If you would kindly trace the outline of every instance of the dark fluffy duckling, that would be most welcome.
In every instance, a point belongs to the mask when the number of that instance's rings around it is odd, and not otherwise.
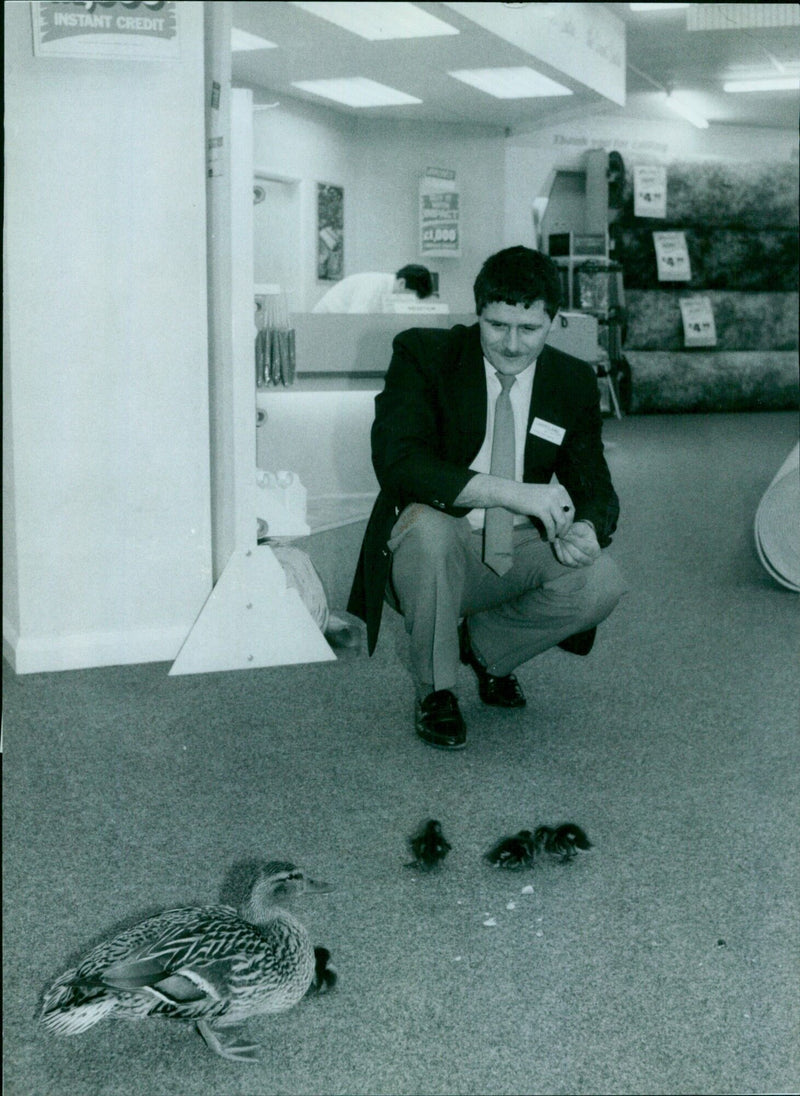
[[[543,851],[552,856],[560,858],[562,862],[568,862],[576,855],[578,850],[588,850],[593,846],[583,829],[573,823],[566,823],[554,828],[540,825],[533,834],[536,851]]]
[[[536,850],[535,836],[530,830],[521,830],[516,835],[504,838],[485,855],[487,860],[498,867],[514,870],[533,866],[534,855]]]
[[[441,864],[452,847],[443,834],[439,820],[429,819],[410,839],[409,843],[415,859],[407,864],[406,867],[430,869]]]
[[[327,948],[320,946],[315,946],[314,950],[315,958],[315,969],[312,982],[307,991],[306,996],[320,995],[333,989],[337,981],[337,972],[330,964],[331,955]]]

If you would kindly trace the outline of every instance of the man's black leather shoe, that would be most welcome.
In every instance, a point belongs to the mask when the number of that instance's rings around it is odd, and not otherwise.
[[[525,706],[526,699],[517,679],[513,674],[500,677],[490,674],[478,660],[472,649],[466,619],[459,624],[459,652],[462,663],[469,665],[475,673],[478,683],[479,696],[485,704],[505,708],[519,708]]]
[[[416,701],[415,714],[415,726],[417,734],[428,744],[437,748],[450,750],[463,749],[466,744],[466,727],[455,696],[450,690],[438,690],[431,693],[421,701]]]

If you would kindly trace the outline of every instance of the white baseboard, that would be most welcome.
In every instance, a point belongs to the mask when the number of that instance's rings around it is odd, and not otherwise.
[[[175,658],[192,626],[192,620],[184,626],[159,629],[145,629],[137,631],[93,632],[57,636],[33,637],[21,636],[5,617],[3,623],[3,654],[16,673],[21,674],[83,669],[96,667],[164,661],[169,663]]]

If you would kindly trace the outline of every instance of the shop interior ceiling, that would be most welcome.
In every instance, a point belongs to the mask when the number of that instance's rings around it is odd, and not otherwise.
[[[634,11],[627,2],[580,6],[604,9],[623,23],[626,61],[626,104],[624,108],[557,71],[443,3],[414,4],[459,31],[445,36],[369,41],[289,2],[239,0],[233,3],[233,26],[266,39],[277,47],[233,52],[233,83],[255,88],[255,103],[269,103],[288,98],[306,100],[351,115],[486,126],[521,135],[545,122],[564,121],[591,113],[625,112],[630,116],[676,121],[665,103],[667,90],[682,94],[711,124],[796,128],[800,95],[796,89],[734,94],[723,91],[724,80],[800,75],[800,7],[796,4],[714,4],[674,5],[664,10]],[[448,75],[454,69],[530,66],[559,80],[573,92],[569,96],[511,99],[497,99]],[[293,82],[359,76],[399,89],[422,102],[396,106],[357,108],[340,105],[298,89]],[[532,16],[531,9],[569,9],[572,4],[505,4],[521,22]],[[326,6],[362,9],[367,6],[358,2]],[[496,5],[477,4],[473,7],[489,9]]]

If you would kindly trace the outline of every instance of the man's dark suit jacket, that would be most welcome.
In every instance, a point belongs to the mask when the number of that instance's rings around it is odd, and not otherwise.
[[[487,391],[478,324],[447,329],[416,328],[397,334],[383,392],[376,397],[376,415],[371,434],[373,464],[381,489],[369,519],[347,608],[366,622],[370,655],[377,641],[391,559],[387,544],[391,529],[402,509],[411,502],[423,503],[460,518],[469,512],[453,503],[474,473],[469,467],[482,446],[486,431]],[[524,482],[547,484],[555,473],[575,505],[575,520],[588,519],[594,524],[600,547],[606,547],[616,526],[619,506],[604,456],[601,438],[602,421],[595,373],[588,364],[547,346],[537,360],[527,430],[536,416],[565,430],[561,445],[528,433],[524,457]],[[564,641],[568,650],[587,654],[594,637],[594,630]]]

